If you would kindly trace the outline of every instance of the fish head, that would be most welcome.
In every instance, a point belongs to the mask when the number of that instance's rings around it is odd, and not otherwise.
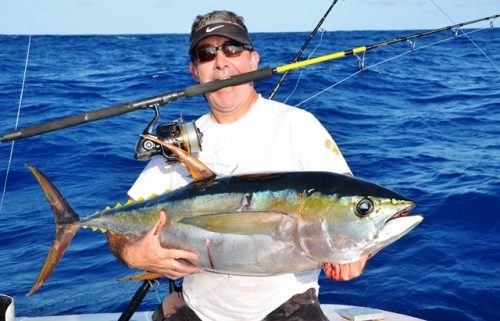
[[[323,263],[344,264],[357,261],[363,256],[367,254],[371,257],[381,249],[399,239],[420,223],[424,218],[420,215],[409,216],[410,211],[415,207],[416,203],[412,200],[388,189],[366,181],[350,177],[340,179],[330,190],[313,192],[305,199],[302,211],[299,215],[298,227],[299,241],[306,255],[315,260]]]

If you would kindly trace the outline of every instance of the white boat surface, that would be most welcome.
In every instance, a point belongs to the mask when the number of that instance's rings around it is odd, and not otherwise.
[[[348,305],[326,304],[320,305],[330,321],[342,321],[351,320],[355,321],[372,320],[397,321],[421,321],[421,319],[405,315],[383,310]],[[55,316],[33,317],[16,317],[14,321],[117,321],[121,314],[119,313],[97,313],[95,314],[80,314]],[[136,312],[129,321],[151,321],[151,311],[147,312]]]

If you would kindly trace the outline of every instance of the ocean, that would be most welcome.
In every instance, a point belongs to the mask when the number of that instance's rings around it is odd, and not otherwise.
[[[485,22],[484,29],[466,29],[468,36],[454,37],[451,31],[418,39],[413,50],[404,42],[371,51],[358,58],[364,61],[365,69],[360,70],[355,56],[316,65],[290,73],[274,99],[304,108],[317,116],[337,142],[355,175],[395,190],[417,201],[415,212],[425,215],[424,222],[400,240],[383,250],[370,260],[362,276],[349,282],[335,282],[320,276],[320,300],[324,303],[359,305],[388,310],[430,320],[499,320],[500,284],[500,86],[500,29],[490,28]],[[133,274],[109,253],[105,235],[87,230],[78,233],[56,270],[39,292],[29,298],[25,296],[37,276],[53,238],[53,216],[43,194],[24,164],[36,165],[52,179],[75,210],[83,216],[127,199],[126,192],[146,163],[134,159],[135,143],[153,116],[152,109],[135,112],[0,145],[0,183],[4,190],[0,215],[0,291],[16,298],[16,316],[35,316],[123,311],[140,283],[120,283],[115,279]],[[158,35],[78,36],[32,36],[24,88],[23,75],[29,40],[28,36],[0,36],[0,127],[2,134],[14,130],[20,104],[19,128],[116,104],[179,90],[194,83],[187,69],[187,34]],[[315,37],[302,56],[315,56],[370,44],[418,31],[385,31],[325,32]],[[261,66],[275,67],[290,62],[309,33],[256,33],[251,35],[261,56]],[[189,122],[209,110],[200,96],[177,101],[162,107],[160,122],[170,122],[182,115]],[[150,311],[167,292],[167,282],[163,282],[149,292],[139,309]],[[267,98],[278,79],[279,75],[255,83],[259,92]]]

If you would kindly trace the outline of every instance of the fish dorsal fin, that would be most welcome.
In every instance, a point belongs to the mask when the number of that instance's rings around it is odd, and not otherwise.
[[[158,139],[158,137],[148,134],[140,135],[145,138],[163,146],[173,152],[184,165],[188,170],[195,181],[199,181],[215,177],[216,176],[213,171],[206,166],[203,162],[194,157],[184,150],[178,147]]]
[[[270,231],[276,230],[282,222],[293,220],[289,215],[277,212],[238,212],[236,213],[228,213],[208,214],[197,216],[187,217],[179,221],[179,223],[190,225],[212,232],[219,233],[223,233],[243,235],[260,234],[270,234]]]

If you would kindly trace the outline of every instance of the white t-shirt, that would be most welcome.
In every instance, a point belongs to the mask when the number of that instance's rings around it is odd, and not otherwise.
[[[340,173],[351,173],[349,168],[331,136],[313,115],[303,110],[260,97],[244,117],[235,122],[227,124],[216,123],[208,114],[199,118],[195,123],[203,134],[202,150],[197,157],[216,173],[225,175],[246,173],[288,171],[328,171]],[[236,320],[259,321],[295,294],[304,292],[310,288],[318,288],[319,270],[262,277],[239,276],[208,272],[204,272],[184,277],[183,292],[185,301],[198,315],[203,321],[232,321]],[[135,199],[148,197],[152,194],[160,194],[187,184],[190,180],[188,172],[181,164],[167,165],[160,156],[151,160],[129,191],[129,196]]]

